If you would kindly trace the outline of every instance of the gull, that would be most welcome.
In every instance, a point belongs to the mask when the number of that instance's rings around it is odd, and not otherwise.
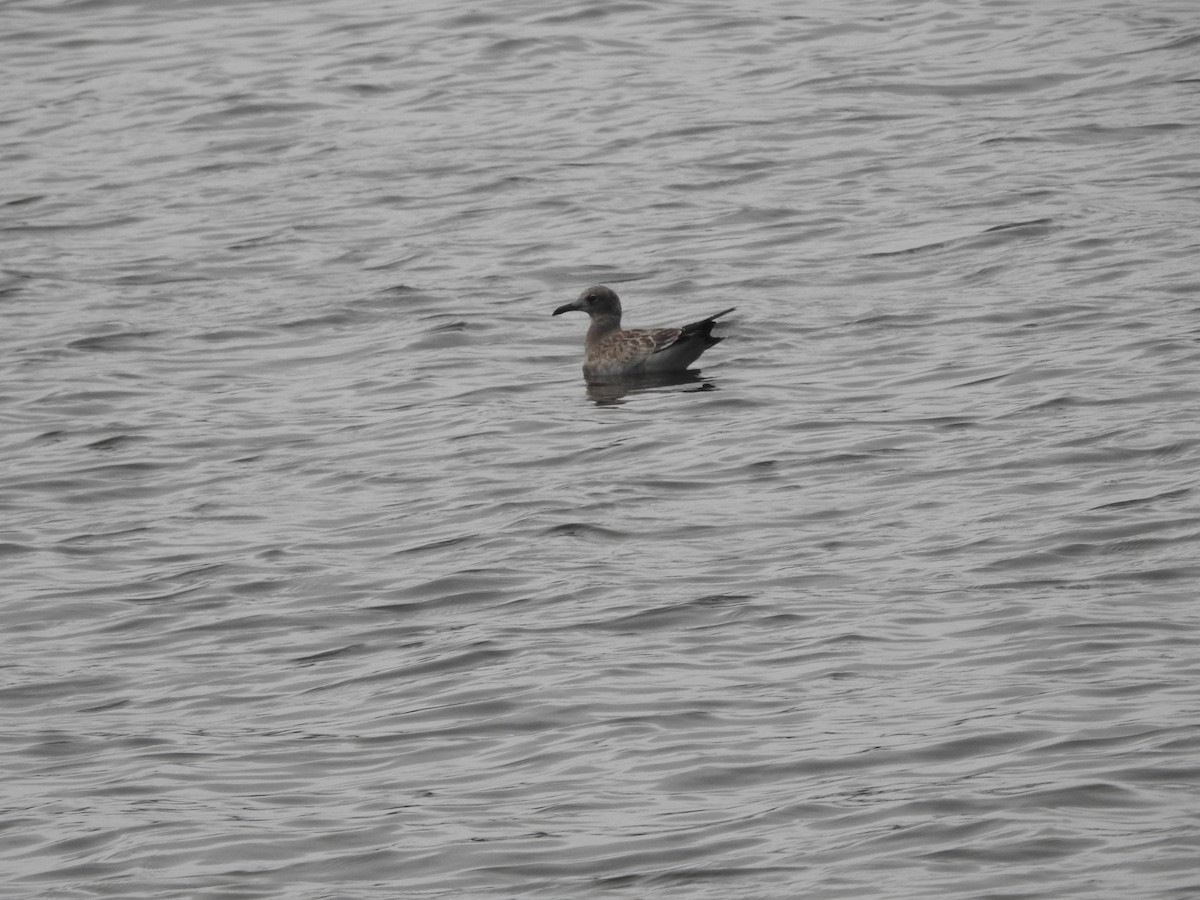
[[[584,376],[589,381],[597,381],[682,372],[706,350],[724,339],[711,335],[716,319],[736,309],[730,308],[688,325],[672,328],[638,329],[621,330],[622,309],[617,293],[603,285],[594,285],[581,293],[577,299],[554,310],[554,316],[570,311],[584,311],[592,321],[585,340]]]

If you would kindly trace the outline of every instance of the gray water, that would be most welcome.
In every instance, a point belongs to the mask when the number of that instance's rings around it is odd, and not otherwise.
[[[6,898],[1182,898],[1200,896],[1200,8],[1187,1],[592,3],[145,2],[19,0],[0,6],[0,368],[0,870]],[[589,391],[580,374],[584,317],[549,315],[594,281],[618,289],[631,326],[677,325],[736,304],[691,382]]]

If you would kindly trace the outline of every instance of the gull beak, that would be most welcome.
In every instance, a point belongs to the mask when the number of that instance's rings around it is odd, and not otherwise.
[[[556,316],[565,312],[583,309],[578,303],[578,301],[573,301],[573,302],[565,304],[554,310],[551,316]]]

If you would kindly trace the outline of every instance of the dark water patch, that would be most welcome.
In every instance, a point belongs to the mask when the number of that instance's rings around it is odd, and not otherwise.
[[[349,655],[360,653],[366,649],[366,645],[358,643],[305,656],[293,658],[292,662],[301,666],[309,666],[343,657]]]
[[[92,450],[107,451],[111,451],[124,448],[132,444],[136,444],[149,440],[148,436],[140,435],[120,434],[101,439],[87,444],[86,447]]]
[[[905,257],[938,251],[981,249],[1003,245],[1013,241],[1033,239],[1045,236],[1052,229],[1061,228],[1050,219],[1037,219],[1033,220],[1007,223],[988,228],[980,232],[955,236],[947,239],[917,244],[899,249],[890,249],[862,254],[863,259],[898,257]]]
[[[734,595],[716,595],[664,606],[650,606],[631,612],[621,611],[621,615],[591,622],[585,627],[606,631],[643,634],[662,629],[704,628],[721,621],[724,615],[724,610],[740,608],[750,597]],[[714,620],[713,613],[720,613],[721,617]]]
[[[26,223],[15,225],[0,225],[0,232],[14,233],[15,232],[35,235],[48,233],[105,230],[115,230],[145,222],[144,217],[129,215],[91,221],[75,220],[69,223],[36,224]],[[81,273],[77,280],[82,283],[88,283],[96,280],[93,272]]]
[[[310,316],[295,320],[280,322],[278,327],[285,330],[312,331],[324,332],[330,329],[343,328],[355,325],[362,321],[360,316],[356,315],[354,311],[346,309],[338,309],[314,316]]]
[[[1098,840],[1041,837],[1019,838],[993,836],[986,846],[959,846],[923,854],[921,858],[940,863],[980,865],[1013,864],[1019,862],[1025,864],[1046,863],[1069,859],[1102,847],[1103,843]],[[1026,897],[1039,895],[1035,893],[1016,895]]]
[[[196,334],[195,338],[202,341],[215,344],[236,342],[261,342],[274,335],[274,330],[265,328],[222,328],[217,330]]]
[[[458,548],[482,541],[482,536],[477,534],[471,534],[439,539],[427,542],[423,542],[413,546],[401,548],[394,551],[394,555],[401,555],[427,553],[438,553],[454,548]]]
[[[157,331],[131,331],[122,330],[77,339],[67,343],[67,349],[85,352],[111,352],[137,350],[144,348],[146,340],[159,337],[165,332]]]
[[[34,194],[6,200],[1,205],[12,207],[19,207],[40,202],[46,199],[46,195],[42,194]]]
[[[175,270],[176,263],[169,260],[157,261],[166,266],[170,267],[171,271],[148,271],[125,275],[113,275],[104,279],[104,283],[115,285],[162,285],[171,284],[204,283],[210,280],[205,276],[184,274]]]
[[[540,533],[542,537],[567,537],[588,540],[597,539],[607,541],[620,541],[629,538],[628,532],[581,522],[570,522],[551,526]]]
[[[1191,488],[1179,488],[1144,497],[1109,502],[1092,508],[1094,510],[1119,510],[1137,507],[1157,505],[1162,501],[1172,501],[1190,496],[1193,492]],[[1173,452],[1169,454],[1155,454],[1175,456]]]

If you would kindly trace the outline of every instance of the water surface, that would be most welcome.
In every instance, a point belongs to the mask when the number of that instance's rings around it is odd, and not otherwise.
[[[1200,344],[1197,260],[1200,17],[1189,2],[666,4],[461,4],[89,2],[6,5],[0,114],[0,372],[0,751],[4,880],[17,898],[765,897],[1185,898],[1198,892]],[[674,325],[736,304],[693,381],[596,393],[580,379],[583,321],[549,313],[595,281],[619,290],[631,325]]]

